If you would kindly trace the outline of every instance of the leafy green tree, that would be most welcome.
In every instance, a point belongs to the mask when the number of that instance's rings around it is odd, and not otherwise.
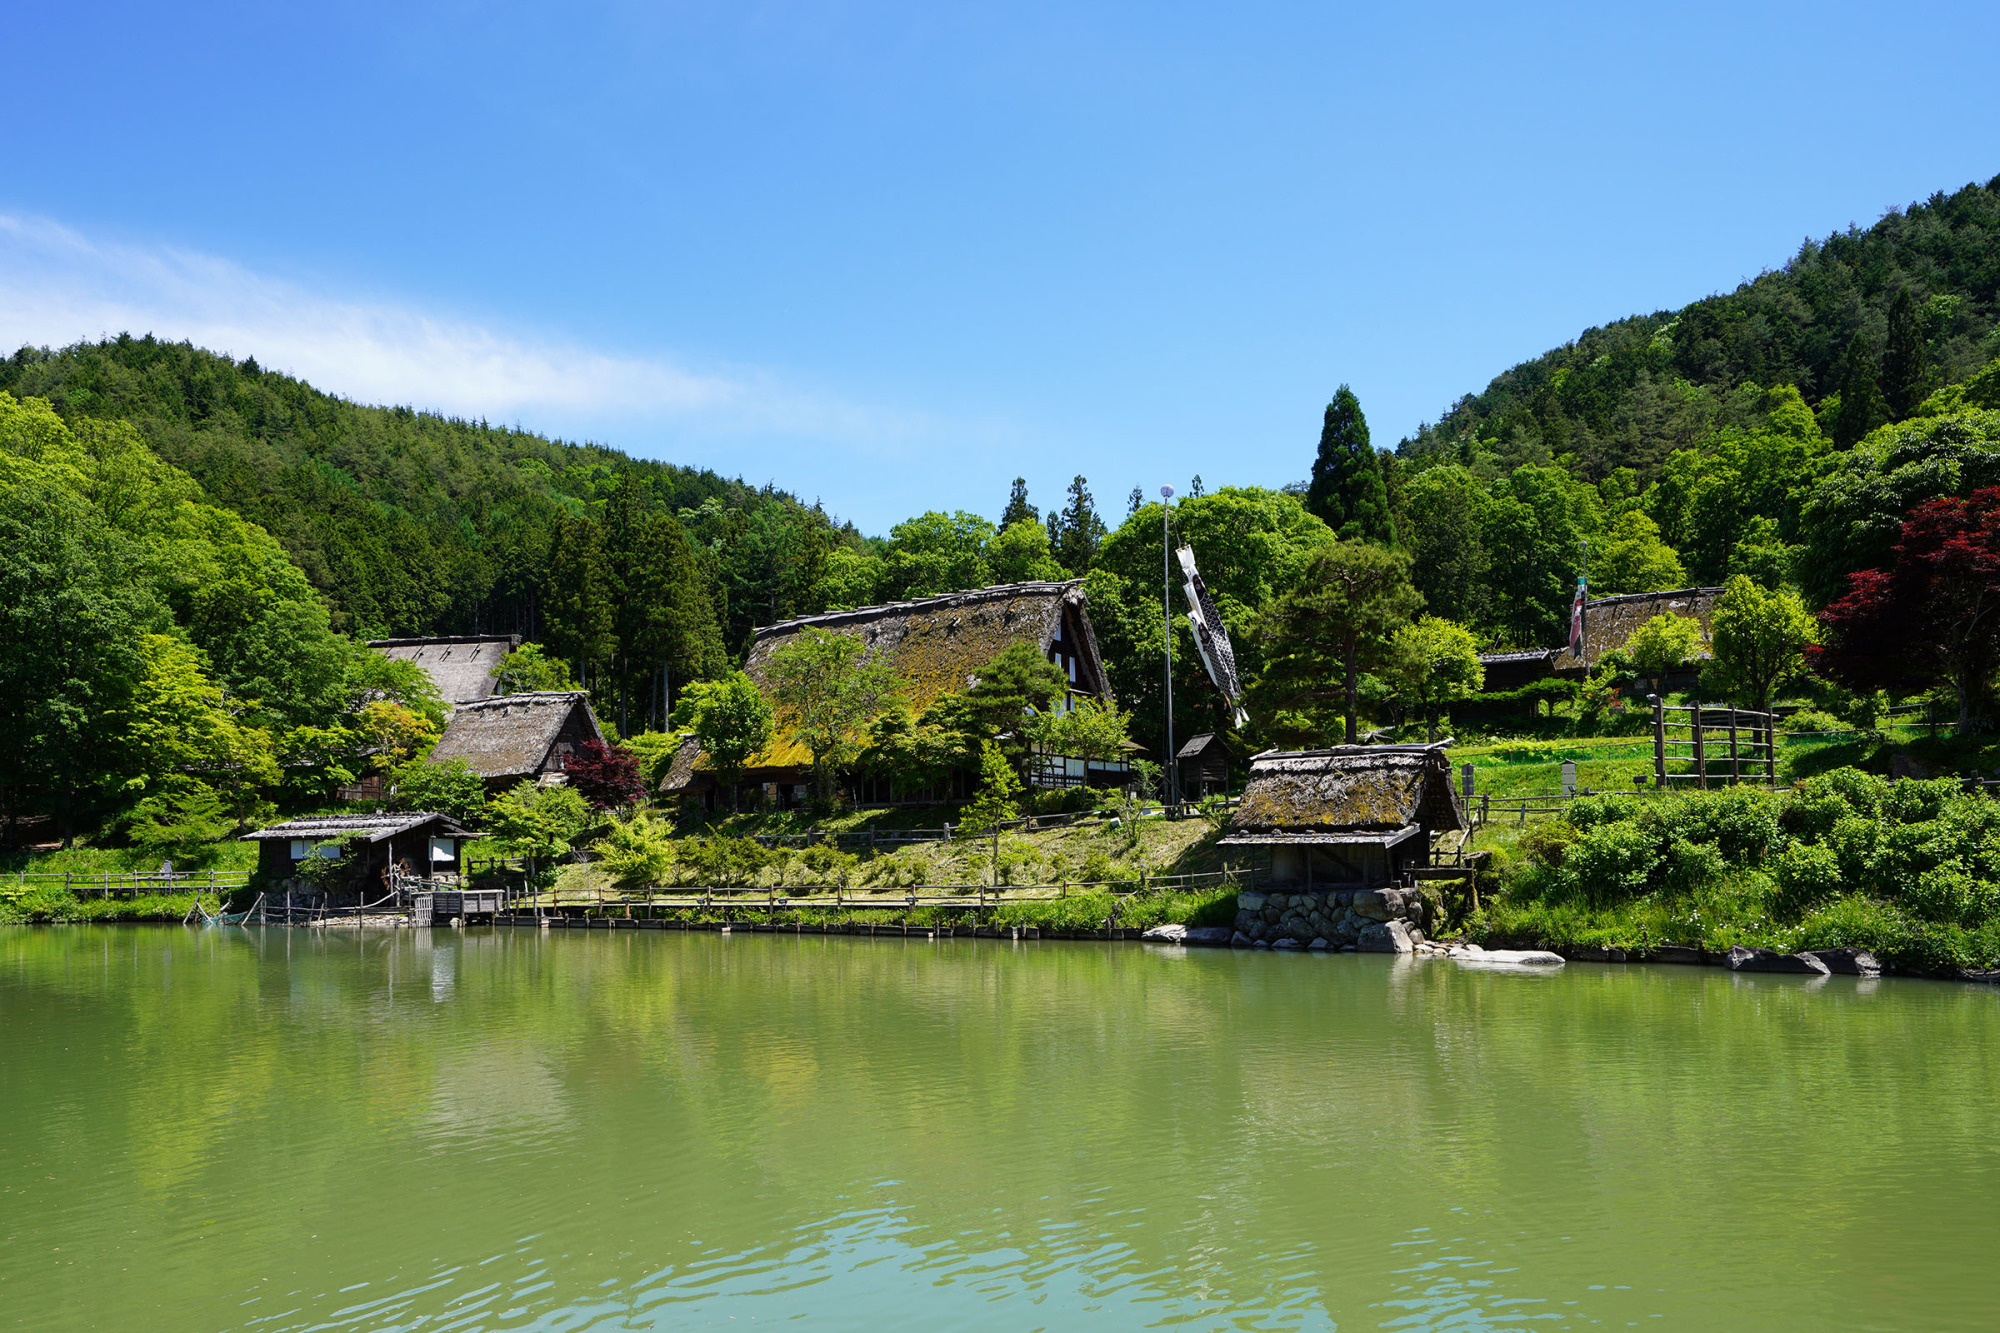
[[[951,722],[939,722],[935,705],[919,720],[904,701],[896,700],[871,725],[862,767],[888,782],[899,796],[943,787],[965,763],[968,747],[978,743],[954,718]]]
[[[901,684],[887,657],[871,658],[860,635],[807,628],[772,653],[767,669],[768,686],[783,733],[809,751],[815,800],[824,808],[836,804],[840,777],[851,767],[866,740],[870,725],[898,696]]]
[[[396,810],[442,813],[475,828],[487,803],[483,781],[461,757],[440,762],[414,759],[391,770],[385,782],[385,793],[389,807]]]
[[[593,844],[591,850],[619,883],[628,888],[652,887],[667,882],[677,859],[677,849],[670,824],[651,812],[637,809],[629,818],[613,819],[605,834]]]
[[[1487,512],[1492,503],[1485,486],[1467,470],[1454,464],[1429,468],[1411,479],[1406,488],[1408,524],[1404,537],[1413,557],[1412,580],[1437,615],[1469,625],[1485,624],[1490,616],[1489,559],[1485,543]]]
[[[582,795],[566,785],[542,786],[532,781],[524,781],[489,802],[483,822],[492,837],[507,850],[528,859],[533,864],[547,863],[570,853],[581,838],[598,820]]]
[[[962,828],[969,833],[987,831],[999,823],[1016,817],[1022,785],[1013,765],[999,748],[989,740],[981,744],[978,790],[973,801],[967,804],[962,813]]]
[[[991,581],[986,548],[996,535],[993,526],[983,518],[962,510],[950,515],[932,511],[895,525],[882,555],[881,590],[891,600],[987,586]]]
[[[1084,576],[1091,568],[1108,529],[1097,513],[1086,479],[1078,474],[1068,488],[1068,502],[1063,510],[1049,513],[1046,521],[1051,549],[1056,560],[1073,576]]]
[[[1353,391],[1343,383],[1325,409],[1322,432],[1305,501],[1307,508],[1344,540],[1360,540],[1394,544],[1397,538],[1391,516],[1381,462],[1371,445],[1365,416]]]
[[[1426,720],[1428,738],[1435,742],[1437,714],[1453,700],[1479,691],[1485,676],[1476,636],[1464,626],[1433,616],[1425,616],[1398,629],[1391,643],[1388,675],[1402,700]]]
[[[1776,589],[1790,578],[1798,547],[1780,540],[1776,521],[1760,515],[1749,518],[1740,537],[1731,550],[1728,566],[1729,577],[1743,575],[1765,589]]]
[[[674,726],[693,735],[723,785],[729,790],[732,810],[736,809],[744,772],[750,759],[770,745],[774,734],[772,705],[750,677],[738,670],[716,681],[694,683],[684,692],[674,712]]]
[[[836,548],[829,554],[826,577],[822,586],[825,608],[829,610],[847,609],[876,604],[884,599],[879,589],[884,577],[882,558],[863,550],[842,546]]]
[[[1048,753],[1084,760],[1086,767],[1124,758],[1130,742],[1131,717],[1112,703],[1083,696],[1065,710],[1040,713],[1027,721],[1026,728],[1028,738]]]
[[[540,644],[529,641],[508,654],[488,673],[496,679],[496,692],[502,695],[546,691],[553,692],[572,691],[578,688],[565,662],[548,654]]]
[[[1606,595],[1655,591],[1685,587],[1687,576],[1675,551],[1661,540],[1659,524],[1642,512],[1632,509],[1612,521],[1594,558],[1590,561],[1593,590]]]
[[[1024,520],[1002,529],[992,540],[987,550],[991,579],[997,583],[1063,579],[1065,573],[1054,557],[1046,529],[1036,520]]]
[[[1409,555],[1367,543],[1343,541],[1314,555],[1300,586],[1273,604],[1262,619],[1262,632],[1267,642],[1269,667],[1254,689],[1260,705],[1271,712],[1338,700],[1347,744],[1357,743],[1361,674],[1385,660],[1393,634],[1421,607],[1421,597],[1409,583]]]
[[[677,682],[713,678],[730,665],[700,559],[678,521],[663,509],[650,505],[636,477],[622,477],[607,506],[604,526],[606,563],[614,599],[611,633],[616,645],[616,693],[620,732],[626,732],[634,708],[644,720],[657,715],[659,673],[664,667]]]
[[[1625,650],[1638,671],[1653,682],[1656,692],[1666,674],[1683,669],[1697,659],[1706,645],[1706,637],[1702,624],[1697,618],[1665,613],[1651,618],[1639,626],[1626,641]]]
[[[1313,553],[1334,544],[1334,536],[1294,495],[1255,487],[1224,487],[1201,497],[1181,500],[1173,507],[1175,537],[1195,550],[1200,570],[1234,645],[1240,676],[1247,681],[1263,669],[1265,646],[1255,630],[1258,616],[1272,601],[1302,583]],[[1157,749],[1165,746],[1164,655],[1168,635],[1162,607],[1162,506],[1147,504],[1108,537],[1085,585],[1091,618],[1115,696],[1133,713],[1135,729],[1145,745]],[[1174,694],[1176,735],[1231,730],[1234,720],[1219,691],[1207,680],[1185,617],[1174,617]],[[1172,596],[1177,607],[1184,596],[1176,581]]]
[[[1599,531],[1602,504],[1596,490],[1558,467],[1522,466],[1494,484],[1492,504],[1486,509],[1485,537],[1495,629],[1501,642],[1517,646],[1542,646],[1563,642],[1576,577],[1583,557],[1582,541]]]
[[[169,779],[196,777],[218,791],[241,821],[260,811],[262,789],[278,780],[271,736],[262,730],[240,726],[226,704],[223,689],[208,676],[199,650],[173,635],[149,634],[139,639],[140,673],[117,717],[124,755],[125,789],[135,797],[153,792]]]
[[[170,775],[155,782],[150,793],[135,804],[124,820],[125,837],[134,848],[150,856],[185,863],[203,863],[214,858],[217,843],[232,833],[234,824],[220,794],[200,780],[182,775]]]
[[[1756,711],[1767,712],[1776,682],[1802,669],[1808,647],[1818,641],[1818,625],[1797,594],[1790,591],[1767,591],[1742,574],[1730,578],[1712,613],[1710,629],[1714,666],[1707,675],[1735,697],[1746,699]]]

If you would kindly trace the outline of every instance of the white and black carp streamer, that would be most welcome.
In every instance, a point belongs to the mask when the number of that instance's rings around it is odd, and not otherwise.
[[[1210,678],[1232,706],[1236,726],[1241,728],[1249,718],[1241,705],[1242,690],[1237,671],[1234,652],[1221,616],[1197,569],[1192,548],[1182,544],[1176,553],[1183,572],[1189,617],[1198,651]]]

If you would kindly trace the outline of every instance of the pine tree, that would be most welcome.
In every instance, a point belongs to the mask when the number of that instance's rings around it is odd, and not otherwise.
[[[1395,536],[1381,464],[1370,443],[1367,424],[1359,403],[1351,388],[1343,383],[1326,409],[1319,447],[1307,493],[1305,506],[1344,539],[1394,544]]]
[[[1136,515],[1146,502],[1142,488],[1135,485],[1128,496],[1128,505],[1127,518]]]
[[[1027,484],[1024,478],[1016,477],[1012,483],[1009,500],[1000,520],[999,529],[1003,531],[1019,522],[1039,522],[1041,518],[1038,508],[1029,502]]]
[[[1883,355],[1880,387],[1889,411],[1897,421],[1910,416],[1931,389],[1930,352],[1919,307],[1907,286],[1897,293],[1889,311],[1887,340]]]
[[[1882,396],[1875,375],[1872,356],[1863,336],[1857,333],[1849,342],[1844,361],[1839,404],[1833,415],[1829,432],[1837,449],[1848,450],[1878,426],[1889,421],[1889,409]]]
[[[1056,559],[1074,576],[1081,576],[1087,572],[1106,534],[1106,527],[1098,515],[1085,477],[1077,475],[1068,489],[1069,503],[1062,511],[1050,514],[1047,519],[1051,548]]]
[[[1190,498],[1202,498],[1205,494],[1205,487],[1201,475],[1196,473],[1192,479],[1190,490]]]
[[[604,535],[601,526],[587,515],[563,515],[554,526],[548,555],[544,565],[542,598],[547,641],[558,657],[576,665],[579,678],[589,683],[591,666],[608,662],[616,651],[614,592],[604,550]]]

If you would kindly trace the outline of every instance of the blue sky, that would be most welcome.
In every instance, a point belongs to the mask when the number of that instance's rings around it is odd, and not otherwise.
[[[1355,386],[1379,444],[1390,444],[1502,369],[1609,319],[1722,291],[1791,255],[1801,240],[2000,172],[2000,105],[1991,94],[2000,23],[1990,5],[1469,6],[1465,5],[425,4],[24,6],[12,12],[0,106],[14,151],[0,194],[0,343],[60,343],[126,329],[187,338],[299,374],[336,393],[503,421],[780,484],[875,532],[928,507],[997,513],[1016,474],[1045,507],[1081,472],[1114,520],[1133,484],[1281,484],[1308,471],[1323,404],[1341,381]]]

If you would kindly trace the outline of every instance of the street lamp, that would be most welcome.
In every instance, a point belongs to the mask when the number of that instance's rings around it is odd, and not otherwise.
[[[1175,490],[1169,485],[1163,485],[1160,489],[1163,505],[1162,531],[1163,535],[1163,622],[1165,630],[1165,716],[1166,751],[1163,764],[1164,780],[1163,798],[1171,805],[1177,803],[1178,778],[1174,734],[1172,677],[1171,576],[1171,544],[1169,530],[1170,502]]]

